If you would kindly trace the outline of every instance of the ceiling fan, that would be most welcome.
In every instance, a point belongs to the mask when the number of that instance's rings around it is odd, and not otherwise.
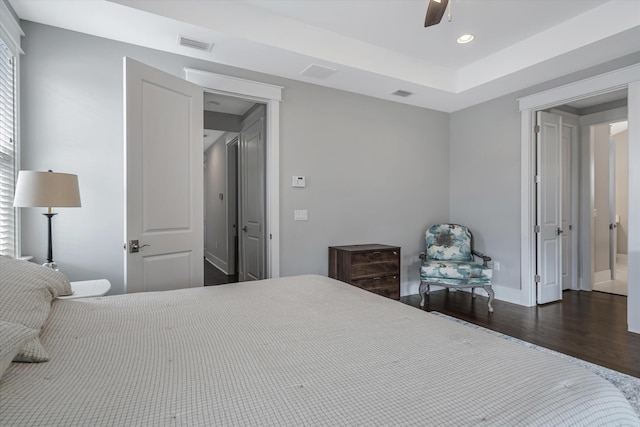
[[[449,0],[430,0],[428,6],[427,12],[425,20],[425,27],[432,26],[438,24],[441,20],[447,7]],[[451,21],[451,10],[449,10],[448,20]]]

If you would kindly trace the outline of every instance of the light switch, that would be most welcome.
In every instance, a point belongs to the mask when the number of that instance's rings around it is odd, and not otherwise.
[[[306,185],[306,181],[305,176],[292,176],[292,187],[299,188],[304,188]]]
[[[306,210],[294,210],[294,220],[297,221],[304,221],[308,220],[308,211]]]

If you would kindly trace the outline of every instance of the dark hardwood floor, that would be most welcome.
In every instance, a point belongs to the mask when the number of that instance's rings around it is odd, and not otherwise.
[[[494,314],[487,311],[487,298],[478,296],[473,300],[469,292],[449,292],[443,290],[432,293],[426,311],[437,311],[516,338],[640,378],[640,334],[627,332],[627,297],[599,292],[564,291],[562,301],[534,307],[525,307],[501,301],[494,301]],[[410,295],[401,298],[400,301],[419,308],[420,295]]]
[[[238,282],[238,275],[227,275],[223,272],[205,260],[204,263],[204,286],[210,286],[223,284],[234,283]]]

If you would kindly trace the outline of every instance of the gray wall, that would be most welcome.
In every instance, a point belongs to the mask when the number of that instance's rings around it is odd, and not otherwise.
[[[449,114],[399,104],[252,72],[85,35],[29,22],[22,22],[24,55],[21,60],[22,169],[49,170],[79,174],[83,206],[79,209],[62,209],[54,221],[54,257],[71,280],[106,278],[112,282],[112,293],[123,292],[123,152],[122,57],[127,56],[182,77],[183,67],[190,67],[284,86],[284,99],[281,106],[280,140],[281,276],[305,273],[327,274],[327,245],[375,242],[402,246],[402,294],[417,293],[418,273],[417,253],[422,249],[424,231],[429,225],[449,218]],[[37,262],[42,262],[46,251],[45,220],[36,209],[22,209],[23,253],[34,255]],[[292,189],[290,185],[292,175],[307,175],[307,189]],[[309,222],[293,221],[293,209],[309,209]]]
[[[226,139],[223,134],[204,154],[205,164],[204,182],[205,194],[204,202],[205,206],[206,229],[205,234],[205,258],[214,265],[228,274],[233,274],[228,269],[227,226],[227,214],[228,196],[226,187],[227,179],[226,144]],[[218,197],[222,194],[223,198]]]
[[[594,272],[610,271],[610,263],[609,200],[610,187],[609,180],[610,145],[609,144],[610,130],[609,123],[594,125],[594,156],[593,160],[594,168],[594,209],[595,209],[593,221],[594,225]]]
[[[500,263],[500,271],[494,271],[494,284],[519,289],[520,278],[520,115],[513,97],[503,97],[483,104],[479,107],[466,109],[451,115],[450,124],[451,143],[450,152],[450,176],[451,222],[469,225],[474,235],[474,246]]]
[[[614,137],[616,150],[615,165],[616,193],[616,214],[620,216],[617,231],[617,252],[620,254],[628,254],[628,230],[629,226],[628,215],[628,190],[629,192],[628,173],[629,160],[628,153],[628,131],[618,133]]]

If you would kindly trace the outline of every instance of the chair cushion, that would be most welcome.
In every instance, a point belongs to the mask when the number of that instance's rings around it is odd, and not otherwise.
[[[455,224],[436,224],[428,229],[426,233],[426,252],[427,258],[431,260],[450,261],[473,261],[471,250],[471,234],[467,227]]]
[[[420,271],[422,280],[437,281],[437,279],[451,279],[463,281],[468,279],[471,283],[490,283],[492,278],[492,269],[481,264],[470,262],[442,261],[428,260],[423,263]]]

